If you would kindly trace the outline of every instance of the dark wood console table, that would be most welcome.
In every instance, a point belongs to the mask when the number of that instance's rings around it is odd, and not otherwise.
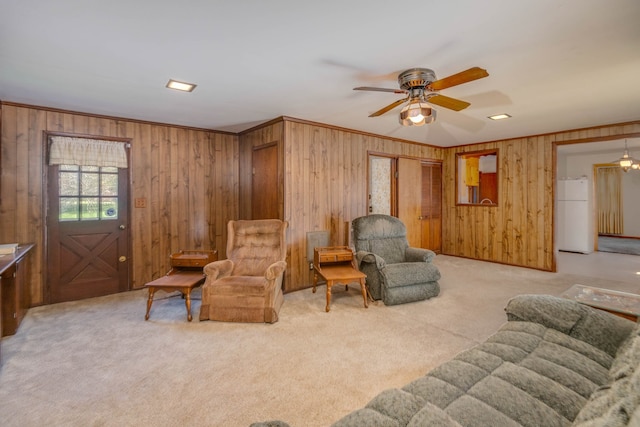
[[[29,269],[26,257],[29,252],[34,246],[34,244],[29,243],[19,245],[15,253],[0,255],[0,329],[2,337],[15,334],[30,305],[29,274]]]

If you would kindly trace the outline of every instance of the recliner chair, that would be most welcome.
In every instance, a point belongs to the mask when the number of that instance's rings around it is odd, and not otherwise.
[[[247,220],[229,221],[226,253],[227,259],[210,263],[203,268],[206,279],[202,289],[202,302],[199,320],[213,320],[239,322],[261,322],[272,323],[277,322],[280,308],[283,303],[282,281],[286,267],[286,234],[287,222],[276,219],[267,219],[263,220]]]
[[[361,271],[367,275],[367,285],[372,296],[376,300],[382,300],[386,306],[424,300],[438,295],[440,291],[438,281],[441,276],[439,270],[432,262],[435,257],[435,252],[427,249],[409,247],[406,237],[406,227],[398,218],[386,215],[374,214],[357,218],[352,221],[353,237],[358,265]]]

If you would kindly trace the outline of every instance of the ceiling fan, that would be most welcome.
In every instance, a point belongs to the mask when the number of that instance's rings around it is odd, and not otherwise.
[[[352,90],[388,92],[408,95],[406,97],[398,100],[373,113],[368,117],[377,117],[391,110],[408,101],[407,105],[401,110],[399,119],[400,123],[406,126],[419,126],[433,122],[437,112],[428,105],[433,104],[456,111],[460,111],[468,107],[471,103],[439,94],[437,91],[489,76],[487,71],[478,67],[474,67],[447,77],[437,80],[433,70],[426,68],[414,68],[403,71],[398,76],[399,89],[393,89],[374,87],[357,87]]]

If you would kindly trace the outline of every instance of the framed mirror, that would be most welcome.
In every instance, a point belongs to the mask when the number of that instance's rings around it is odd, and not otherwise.
[[[470,205],[481,205],[498,206],[498,149],[480,151],[460,153],[456,153],[456,172],[457,194],[457,204]]]

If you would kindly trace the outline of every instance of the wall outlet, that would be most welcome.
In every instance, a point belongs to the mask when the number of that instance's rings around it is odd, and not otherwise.
[[[314,268],[313,263],[310,262],[309,265],[309,270],[313,270]]]
[[[135,208],[146,208],[146,198],[136,198],[134,204]]]

